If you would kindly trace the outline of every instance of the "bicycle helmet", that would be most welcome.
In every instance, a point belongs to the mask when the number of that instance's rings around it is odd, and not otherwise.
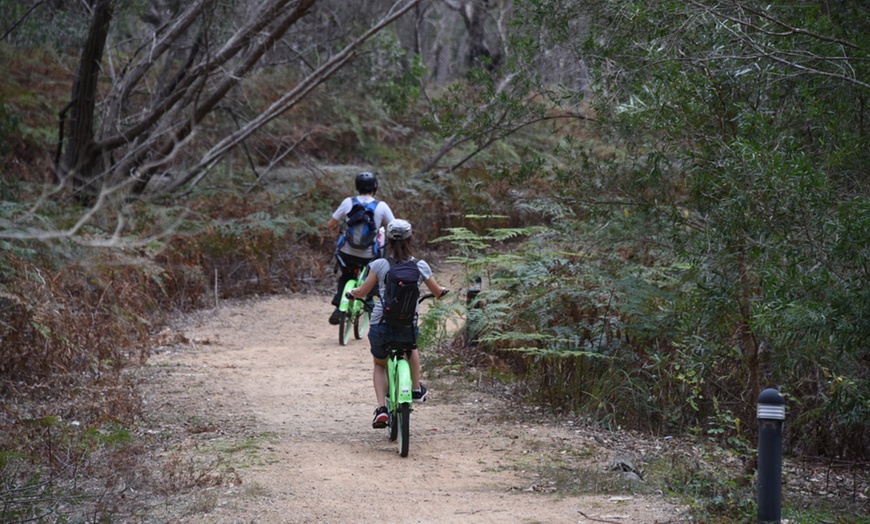
[[[392,240],[406,240],[410,238],[412,232],[411,225],[408,221],[401,219],[395,219],[389,223],[386,230],[386,237]]]
[[[355,187],[360,194],[369,194],[374,195],[378,187],[377,177],[373,174],[369,172],[360,172],[355,178]]]

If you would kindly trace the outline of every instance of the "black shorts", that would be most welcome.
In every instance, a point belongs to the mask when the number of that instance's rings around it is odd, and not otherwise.
[[[418,331],[416,327],[395,327],[385,323],[379,323],[370,325],[368,336],[371,346],[371,353],[375,358],[384,359],[388,358],[387,346],[392,343],[415,343]]]

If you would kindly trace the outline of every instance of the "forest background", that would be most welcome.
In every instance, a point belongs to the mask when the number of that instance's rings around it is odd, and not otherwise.
[[[44,496],[29,506],[16,497],[71,472],[58,472],[58,447],[77,458],[126,443],[137,413],[136,391],[122,371],[145,361],[152,338],[173,313],[206,307],[226,298],[315,288],[331,280],[333,239],[320,227],[360,169],[379,173],[380,197],[416,224],[416,236],[463,266],[470,286],[482,287],[467,315],[476,343],[466,360],[488,363],[522,401],[602,427],[691,436],[744,458],[751,473],[756,398],[763,388],[776,387],[787,401],[786,453],[826,460],[833,466],[866,467],[870,452],[870,143],[870,8],[862,1],[803,0],[790,3],[596,0],[292,0],[175,2],[159,0],[0,0],[0,152],[3,158],[0,213],[0,377],[4,511],[11,519],[38,515]]]

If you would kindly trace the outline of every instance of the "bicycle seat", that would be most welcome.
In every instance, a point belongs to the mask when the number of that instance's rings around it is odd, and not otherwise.
[[[418,348],[416,342],[391,342],[386,345],[386,348],[389,353],[405,353]]]

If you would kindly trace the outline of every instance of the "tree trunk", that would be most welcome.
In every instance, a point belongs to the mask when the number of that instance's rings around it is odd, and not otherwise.
[[[466,64],[468,68],[482,67],[491,72],[496,70],[500,64],[501,58],[499,53],[493,53],[486,43],[486,36],[485,21],[490,8],[489,0],[475,0],[465,6],[461,12],[469,35],[469,50],[466,59]]]
[[[92,202],[99,191],[96,182],[101,170],[99,164],[100,153],[94,147],[94,114],[96,105],[97,85],[101,67],[101,63],[114,8],[112,0],[98,0],[94,8],[92,21],[87,40],[83,49],[78,71],[73,86],[69,126],[69,136],[63,161],[57,168],[59,178],[63,181],[68,181],[71,177],[75,196],[84,203]]]
[[[466,55],[466,64],[467,68],[483,67],[490,72],[497,70],[501,62],[501,52],[492,53],[486,42],[486,29],[485,22],[491,8],[490,0],[469,0],[461,3],[455,3],[447,0],[446,5],[451,9],[459,13],[468,32],[469,46]]]
[[[749,383],[751,395],[750,402],[755,402],[761,390],[760,383],[760,363],[758,345],[753,332],[751,323],[752,285],[749,273],[750,269],[746,259],[745,249],[741,246],[738,265],[740,274],[740,302],[739,306],[741,319],[739,325],[742,350],[746,359],[749,375]]]

